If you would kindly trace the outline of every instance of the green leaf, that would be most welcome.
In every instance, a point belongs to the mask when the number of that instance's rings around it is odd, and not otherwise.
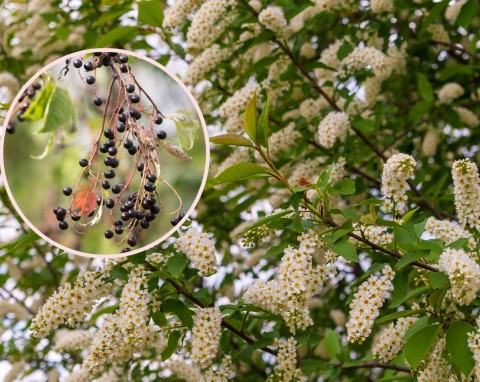
[[[178,342],[182,334],[178,331],[172,331],[169,336],[168,341],[166,348],[162,351],[161,355],[162,361],[165,361],[171,357],[175,351],[178,345]]]
[[[356,249],[354,245],[345,238],[341,240],[334,243],[329,243],[329,247],[332,251],[346,259],[346,260],[354,262],[358,262],[358,257]]]
[[[268,176],[267,172],[269,169],[250,162],[240,162],[228,168],[221,173],[216,177],[208,180],[205,188],[208,189],[214,186],[224,183],[249,179],[259,175]]]
[[[247,228],[236,236],[240,236],[247,232],[251,230],[259,227],[263,225],[267,225],[272,222],[274,222],[278,220],[284,216],[293,212],[294,211],[288,210],[270,215],[268,215],[260,219]]]
[[[410,337],[406,343],[404,349],[405,357],[408,363],[414,371],[435,343],[442,328],[442,325],[438,324],[433,324],[424,327],[416,332],[415,335]]]
[[[303,359],[305,360],[301,360],[299,365],[302,372],[307,375],[310,375],[317,372],[321,372],[332,369],[332,365],[331,365],[327,362],[317,359]]]
[[[353,46],[347,41],[343,41],[345,42],[340,47],[337,52],[337,57],[340,61],[347,57],[353,50]]]
[[[164,14],[162,7],[161,2],[157,1],[139,1],[138,4],[138,21],[141,23],[157,27],[161,27],[163,22]]]
[[[162,304],[162,310],[165,312],[174,313],[187,327],[192,328],[193,324],[192,312],[182,301],[173,299],[166,299]]]
[[[425,101],[432,102],[434,101],[434,93],[431,85],[427,77],[422,73],[417,73],[417,85],[421,96]]]
[[[173,120],[176,126],[178,136],[179,140],[179,144],[180,148],[187,151],[192,149],[194,145],[195,137],[197,132],[200,127],[200,123],[199,119],[188,110],[180,109],[166,116],[167,119]]]
[[[253,95],[248,103],[244,115],[244,127],[247,134],[252,141],[256,142],[256,138],[257,136],[256,132],[257,126],[256,127],[257,121],[257,117],[256,115],[257,113],[256,101],[257,97],[255,91]]]
[[[109,47],[115,42],[123,38],[138,32],[138,27],[134,26],[122,26],[111,30],[104,35],[97,43],[97,47]]]
[[[371,133],[375,131],[375,123],[369,120],[357,118],[358,119],[354,119],[352,123],[353,127],[362,132],[366,134],[367,134]]]
[[[413,251],[415,252],[411,252],[399,259],[395,265],[395,269],[401,269],[408,265],[409,264],[418,260],[428,255],[428,252],[422,251]]]
[[[42,153],[36,156],[34,155],[30,155],[30,158],[36,160],[42,160],[48,156],[48,155],[52,150],[54,146],[56,134],[56,132],[52,132],[48,141],[47,142],[45,147]]]
[[[402,317],[406,317],[421,314],[425,312],[425,308],[420,310],[407,310],[396,312],[383,316],[383,317],[376,320],[376,324],[379,324],[391,321]]]
[[[52,95],[56,87],[53,81],[50,78],[43,86],[41,90],[36,96],[26,111],[22,116],[22,118],[28,121],[37,121],[41,120],[44,116]]]
[[[478,13],[479,7],[479,1],[477,0],[469,0],[468,2],[463,5],[459,14],[457,17],[456,22],[459,26],[461,26],[465,28],[468,28],[472,20],[476,15]]]
[[[446,335],[446,343],[447,349],[453,362],[464,375],[464,376],[468,376],[474,367],[474,363],[471,352],[468,346],[468,333],[474,331],[473,325],[465,321],[458,321],[451,324],[448,329]]]
[[[429,275],[430,281],[430,285],[435,289],[441,289],[445,287],[449,284],[449,280],[448,276],[443,273],[437,272],[431,272]]]
[[[187,259],[185,255],[181,253],[177,253],[169,258],[166,265],[168,271],[174,278],[178,278],[181,275],[187,264]]]
[[[128,261],[134,264],[141,264],[145,262],[146,258],[146,252],[142,252],[134,255],[132,255],[128,257]]]
[[[29,231],[16,240],[14,243],[12,250],[16,250],[25,247],[41,238],[40,237],[40,236],[33,231]]]
[[[332,358],[336,358],[337,359],[341,352],[341,345],[338,333],[334,330],[330,330],[323,340],[325,347]]]
[[[210,138],[210,142],[216,144],[222,144],[236,146],[241,146],[252,147],[254,146],[252,142],[248,139],[242,135],[238,134],[224,134]]]
[[[122,10],[114,11],[110,10],[107,12],[102,13],[95,21],[91,27],[96,28],[109,22],[117,19],[131,9],[120,9]]]
[[[73,119],[74,113],[74,108],[68,91],[57,86],[51,95],[50,100],[44,114],[43,121],[44,123],[42,128],[38,132],[40,133],[53,132],[65,126]]]
[[[88,322],[92,324],[93,323],[101,316],[105,314],[110,314],[112,313],[119,308],[119,304],[113,304],[115,305],[108,306],[98,310],[89,318]]]
[[[164,312],[158,311],[156,312],[154,312],[151,316],[152,319],[155,324],[161,327],[164,326],[166,326],[168,322],[165,316]]]
[[[267,101],[265,106],[262,111],[258,121],[256,132],[256,142],[262,146],[268,148],[269,124],[269,114],[271,106],[271,99],[270,94],[267,97]]]
[[[419,209],[419,207],[416,208],[411,210],[404,214],[404,217],[403,215],[402,219],[404,222],[408,222],[414,215]]]
[[[128,281],[129,273],[127,270],[120,265],[114,265],[110,271],[110,274],[111,276],[124,281]]]
[[[336,183],[335,185],[329,188],[329,194],[350,195],[354,193],[355,193],[355,182],[351,179],[345,178]]]
[[[332,163],[328,168],[321,173],[317,181],[316,186],[319,189],[323,191],[327,188],[329,181],[331,173],[332,172],[334,167],[334,163]]]

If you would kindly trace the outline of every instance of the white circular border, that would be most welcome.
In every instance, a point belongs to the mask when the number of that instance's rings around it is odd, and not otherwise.
[[[122,49],[104,48],[99,48],[95,49],[87,49],[66,55],[48,64],[38,71],[21,89],[13,101],[6,117],[0,136],[0,162],[1,176],[5,186],[8,195],[14,207],[17,212],[28,226],[43,239],[55,247],[62,249],[67,253],[94,258],[114,258],[131,256],[145,251],[161,243],[173,234],[189,217],[198,203],[203,192],[206,182],[209,170],[210,158],[210,144],[205,120],[198,104],[192,94],[179,78],[167,68],[152,59],[138,53]],[[98,51],[122,53],[127,55],[136,57],[157,67],[170,76],[184,91],[192,103],[200,119],[205,139],[205,148],[206,152],[205,161],[205,168],[202,181],[200,187],[194,200],[184,217],[179,223],[160,238],[152,243],[142,247],[125,253],[105,254],[95,254],[74,250],[52,240],[32,224],[19,207],[15,200],[9,186],[5,172],[4,153],[4,148],[7,125],[13,113],[13,109],[23,92],[42,74],[61,62],[65,62],[65,60],[81,56]]]

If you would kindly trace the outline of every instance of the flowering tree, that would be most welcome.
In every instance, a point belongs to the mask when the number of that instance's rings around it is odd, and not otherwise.
[[[13,239],[2,245],[2,357],[13,365],[6,379],[24,378],[77,381],[127,380],[246,381],[370,380],[469,381],[480,379],[480,330],[478,326],[480,182],[476,161],[479,118],[479,5],[477,0],[442,1],[402,0],[338,1],[178,0],[166,5],[156,1],[122,2],[112,1],[75,4],[61,2],[6,3],[3,7],[0,86],[6,105],[23,81],[42,64],[63,53],[83,47],[117,46],[141,52],[175,68],[196,94],[210,126],[213,158],[210,177],[194,218],[158,249],[125,258],[97,262],[60,253],[28,232],[2,192],[4,233]],[[15,220],[16,236],[10,231]]]

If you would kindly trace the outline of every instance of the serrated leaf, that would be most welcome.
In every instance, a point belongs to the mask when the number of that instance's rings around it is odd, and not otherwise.
[[[93,183],[88,183],[83,186],[79,191],[74,194],[72,201],[72,209],[76,212],[78,216],[83,216],[83,215],[87,216],[91,214],[95,210],[96,206],[97,196],[94,185]]]
[[[262,146],[268,148],[269,124],[269,114],[271,106],[271,99],[270,94],[267,97],[267,101],[265,106],[262,111],[258,121],[256,132],[256,142]]]
[[[68,91],[57,86],[53,91],[43,117],[43,127],[38,132],[40,133],[53,132],[67,125],[74,117],[74,108]]]
[[[448,329],[446,335],[446,343],[447,349],[453,362],[464,375],[464,376],[468,376],[474,367],[474,363],[471,352],[468,346],[468,333],[474,331],[473,325],[465,321],[458,321],[451,324]]]
[[[329,247],[332,251],[346,259],[346,260],[354,262],[358,262],[358,257],[357,252],[355,247],[351,242],[344,238],[344,239],[341,240],[334,243],[329,243]]]
[[[355,192],[355,182],[351,179],[345,178],[336,183],[334,186],[330,187],[328,192],[331,194],[348,195],[354,194]]]
[[[433,89],[427,77],[422,73],[417,73],[417,84],[419,92],[421,96],[425,101],[432,102],[434,101],[434,94]]]
[[[256,176],[261,175],[268,176],[267,172],[269,169],[265,167],[249,162],[240,162],[228,168],[214,178],[208,179],[205,189],[208,189],[214,186],[224,183],[243,180],[250,179]]]
[[[341,350],[341,345],[338,333],[333,330],[330,330],[328,334],[325,337],[323,341],[325,347],[332,358],[337,359],[340,354]]]
[[[38,92],[31,104],[26,111],[22,116],[22,118],[28,121],[32,121],[32,122],[41,120],[44,116],[46,111],[52,95],[55,89],[55,84],[50,78],[43,86],[40,92]]]
[[[174,313],[187,327],[192,328],[193,324],[192,312],[182,301],[173,299],[168,299],[163,302],[162,306],[162,310],[165,312]]]
[[[166,265],[168,271],[174,278],[178,278],[181,275],[187,264],[187,259],[185,255],[181,253],[177,253],[169,258]]]
[[[329,181],[331,173],[332,172],[334,167],[334,163],[332,163],[328,168],[321,173],[318,179],[316,184],[317,188],[323,191],[327,188]]]
[[[476,15],[478,13],[479,7],[479,1],[477,0],[470,0],[462,6],[460,12],[457,17],[456,22],[456,24],[463,27],[464,28],[468,28],[472,20]]]
[[[169,359],[173,354],[177,348],[179,339],[180,339],[181,335],[182,334],[178,331],[171,331],[169,336],[167,345],[165,349],[161,352],[161,356],[163,362]]]
[[[162,7],[161,2],[157,1],[139,1],[138,4],[138,21],[141,23],[157,27],[161,27],[163,22],[164,14]]]
[[[223,144],[227,145],[238,146],[253,147],[253,143],[248,139],[242,135],[238,134],[224,134],[210,138],[210,142],[216,144]]]
[[[183,150],[191,150],[194,144],[195,138],[197,132],[200,127],[200,123],[199,119],[195,116],[188,110],[180,109],[171,114],[165,116],[165,118],[173,120],[176,126],[178,138],[179,138],[179,147]]]
[[[430,284],[434,289],[441,289],[445,287],[450,283],[449,279],[447,275],[439,272],[433,272],[429,274]]]
[[[404,349],[405,357],[408,363],[414,371],[430,350],[436,341],[440,332],[443,326],[439,324],[433,324],[424,327],[416,332],[415,335],[410,337],[406,343]]]
[[[247,134],[252,141],[256,142],[257,116],[256,99],[258,98],[255,91],[253,95],[248,103],[244,115],[244,127]]]
[[[384,316],[376,320],[376,324],[379,324],[391,321],[402,317],[406,317],[421,314],[425,312],[425,308],[420,310],[406,310],[392,313]]]
[[[110,271],[110,274],[111,276],[124,281],[128,281],[129,272],[124,268],[120,265],[114,265]]]
[[[138,26],[122,26],[113,29],[109,31],[95,44],[99,47],[109,47],[115,42],[121,39],[130,35],[133,35],[138,32]]]

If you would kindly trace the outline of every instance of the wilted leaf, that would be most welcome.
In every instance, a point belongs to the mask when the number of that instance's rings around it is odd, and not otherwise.
[[[174,121],[177,129],[177,133],[179,138],[179,145],[182,150],[190,150],[193,148],[195,137],[196,132],[200,127],[200,123],[197,117],[193,115],[190,111],[183,109],[178,110],[171,114],[165,117]]]
[[[97,197],[93,184],[89,183],[84,185],[73,197],[72,209],[76,211],[79,216],[88,215],[95,210]]]

